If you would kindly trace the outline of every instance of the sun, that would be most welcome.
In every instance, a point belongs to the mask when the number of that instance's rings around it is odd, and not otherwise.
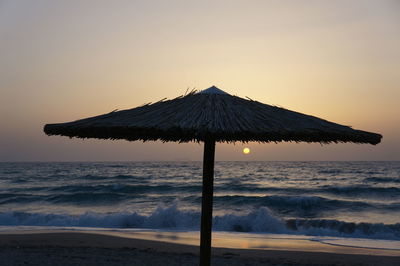
[[[250,149],[247,147],[243,149],[243,154],[247,154],[245,155],[250,154]]]

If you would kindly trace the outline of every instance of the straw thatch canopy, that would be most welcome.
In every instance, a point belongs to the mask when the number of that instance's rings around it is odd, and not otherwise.
[[[164,100],[132,109],[119,111],[66,123],[44,125],[44,130],[47,135],[62,135],[71,137],[86,138],[140,140],[146,141],[153,140],[186,142],[193,141],[203,141],[207,138],[211,138],[218,142],[253,141],[264,142],[296,141],[328,143],[333,142],[348,142],[378,144],[383,136],[378,134],[357,130],[312,116],[265,104],[252,100],[230,95],[213,86],[207,90],[196,92],[170,100]]]
[[[127,110],[111,112],[107,114],[66,123],[45,125],[44,130],[47,135],[63,135],[71,137],[87,138],[141,140],[145,141],[154,140],[186,142],[193,141],[204,141],[203,174],[200,248],[200,266],[209,266],[211,259],[211,240],[215,143],[220,142],[251,141],[266,142],[297,141],[328,143],[333,142],[348,142],[378,144],[383,136],[378,134],[357,130],[321,119],[251,100],[229,95],[214,86],[198,93],[193,92],[172,100],[162,101]]]

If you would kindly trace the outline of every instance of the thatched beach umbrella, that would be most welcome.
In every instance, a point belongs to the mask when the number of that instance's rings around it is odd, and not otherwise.
[[[82,138],[115,139],[124,139],[130,141],[139,140],[146,141],[153,140],[185,142],[195,141],[204,143],[203,178],[201,224],[200,255],[200,265],[210,265],[213,189],[215,142],[246,142],[253,141],[267,143],[285,141],[331,143],[345,142],[378,144],[383,136],[378,134],[357,130],[311,116],[264,104],[253,100],[249,100],[230,95],[214,86],[197,93],[193,92],[171,100],[164,100],[154,103],[127,110],[117,111],[102,115],[66,123],[45,125],[44,130],[47,135],[59,135]]]

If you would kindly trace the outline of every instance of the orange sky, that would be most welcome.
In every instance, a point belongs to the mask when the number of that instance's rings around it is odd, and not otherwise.
[[[188,87],[202,89],[215,85],[229,93],[313,115],[335,122],[382,134],[383,142],[377,146],[348,144],[331,145],[307,144],[218,144],[217,149],[217,160],[400,160],[400,3],[396,1],[133,1],[0,1],[0,161],[127,160],[202,160],[202,146],[198,144],[152,143],[117,141],[80,140],[45,136],[42,130],[44,123],[63,122],[108,112],[115,109],[126,109],[167,97],[173,98],[184,93]],[[250,146],[252,153],[246,156],[241,152],[244,146]]]

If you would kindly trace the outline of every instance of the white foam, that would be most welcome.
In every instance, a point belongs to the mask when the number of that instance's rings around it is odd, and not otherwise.
[[[323,239],[312,239],[315,241],[326,244],[337,246],[355,247],[360,248],[381,249],[400,250],[400,241],[392,240],[370,240],[355,238],[339,238],[327,239],[321,238]]]

